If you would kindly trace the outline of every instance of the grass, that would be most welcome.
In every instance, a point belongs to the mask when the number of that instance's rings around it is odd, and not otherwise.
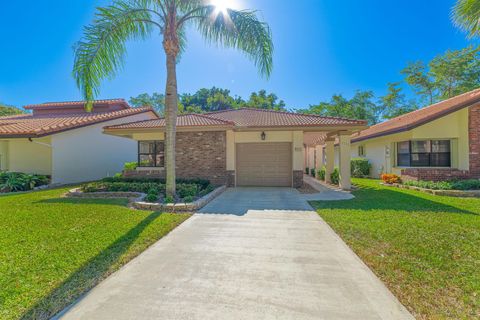
[[[377,180],[353,179],[358,190],[354,192],[356,198],[348,201],[330,202],[311,202],[319,214],[347,243],[380,278],[417,319],[480,319],[480,199],[444,197],[414,191],[381,186]]]
[[[171,214],[143,211],[134,211],[126,207],[126,200],[113,199],[105,200],[69,199],[60,197],[67,189],[53,190],[0,196],[0,319],[47,319],[67,306],[82,294],[165,235],[189,217],[189,214]]]

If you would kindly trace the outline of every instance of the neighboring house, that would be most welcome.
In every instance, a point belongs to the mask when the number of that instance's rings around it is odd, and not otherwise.
[[[87,113],[84,109],[84,102],[72,102],[50,103],[26,106],[25,109],[31,110],[31,114],[0,117],[0,169],[10,171],[42,174],[51,176],[53,183],[63,184],[94,180],[112,175],[122,170],[124,162],[134,161],[137,148],[137,144],[117,137],[103,135],[103,126],[150,119],[159,118],[151,108],[132,108],[122,99],[95,101],[93,112]]]
[[[469,178],[480,178],[480,88],[444,101],[395,118],[373,126],[359,133],[352,136],[352,157],[366,157],[372,164],[372,176],[377,177],[382,173],[394,173],[400,175],[405,179],[430,180],[434,181]]]
[[[364,121],[264,110],[243,108],[245,109],[220,111],[200,115],[194,114],[179,116],[177,121],[176,168],[177,178],[206,178],[217,184],[225,184],[229,186],[272,186],[299,187],[303,184],[304,162],[304,147],[307,141],[323,139],[327,136],[331,139],[339,138],[345,144],[341,151],[344,161],[340,164],[342,175],[341,186],[346,189],[350,188],[350,135],[367,127]],[[159,119],[104,127],[104,132],[110,135],[126,137],[138,142],[138,169],[128,174],[137,176],[141,175],[164,176],[164,138],[165,124],[164,119]]]

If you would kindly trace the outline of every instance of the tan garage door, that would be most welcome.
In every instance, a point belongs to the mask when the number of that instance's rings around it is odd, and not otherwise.
[[[236,158],[237,186],[275,186],[290,187],[292,184],[292,151],[291,143],[238,143],[236,146]]]

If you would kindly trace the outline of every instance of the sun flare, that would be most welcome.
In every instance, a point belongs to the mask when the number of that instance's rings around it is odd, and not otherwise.
[[[221,13],[226,14],[228,9],[234,8],[235,4],[235,0],[211,0],[211,5],[215,6],[217,15],[219,13]]]

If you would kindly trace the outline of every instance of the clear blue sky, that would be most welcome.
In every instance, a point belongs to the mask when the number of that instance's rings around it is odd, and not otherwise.
[[[452,26],[449,16],[454,0],[391,0],[345,0],[341,2],[334,0],[237,0],[243,8],[257,9],[273,31],[275,47],[274,72],[269,81],[260,77],[252,63],[237,52],[207,46],[196,32],[189,32],[189,46],[178,68],[179,92],[195,92],[198,88],[215,86],[230,89],[232,93],[246,97],[252,92],[263,88],[274,92],[287,103],[288,108],[302,107],[329,99],[334,92],[351,96],[357,89],[372,90],[379,94],[383,94],[387,83],[402,80],[399,72],[409,60],[428,60],[448,49],[459,49],[469,44],[464,35]],[[92,20],[95,7],[107,4],[108,0],[85,1],[81,0],[66,0],[32,1],[6,1],[2,6],[0,36],[0,101],[18,106],[49,101],[77,100],[81,98],[71,76],[73,56],[72,45],[81,37],[83,26]],[[104,81],[100,98],[130,97],[145,92],[163,92],[165,85],[164,57],[159,36],[154,36],[148,42],[129,43],[129,55],[124,69],[113,81]]]

